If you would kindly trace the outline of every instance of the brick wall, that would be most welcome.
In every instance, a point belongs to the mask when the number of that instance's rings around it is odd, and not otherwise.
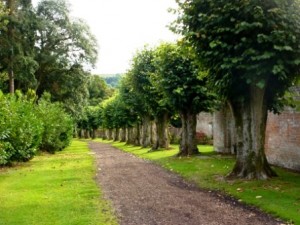
[[[300,112],[290,109],[288,109],[279,115],[275,115],[270,112],[268,116],[268,121],[266,131],[266,142],[265,146],[267,159],[272,164],[278,165],[287,168],[300,171]]]
[[[265,149],[266,155],[269,163],[290,169],[300,171],[300,113],[299,108],[297,109],[286,108],[286,110],[279,115],[275,115],[269,112],[266,130]],[[234,153],[234,132],[233,128],[234,122],[229,108],[225,106],[221,111],[215,112],[213,124],[214,142],[214,147],[215,151],[223,153]],[[295,99],[300,101],[300,87],[292,89],[295,91]]]

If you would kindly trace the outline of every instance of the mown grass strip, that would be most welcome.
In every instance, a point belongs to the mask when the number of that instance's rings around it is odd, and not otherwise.
[[[117,224],[116,220],[112,213],[109,204],[102,198],[101,193],[94,179],[96,171],[95,166],[95,161],[88,148],[87,143],[74,140],[71,146],[60,152],[54,155],[44,155],[38,156],[28,163],[22,164],[13,168],[1,169],[0,172],[0,225],[104,225],[113,225]]]
[[[258,207],[264,211],[270,213],[291,223],[300,225],[300,174],[291,172],[280,168],[275,168],[276,172],[278,173],[279,177],[264,181],[255,181],[241,180],[229,181],[224,178],[231,170],[234,164],[234,158],[227,156],[223,156],[213,153],[213,146],[198,146],[202,156],[198,157],[179,158],[173,156],[178,153],[178,146],[173,146],[172,150],[152,152],[147,148],[142,148],[138,146],[132,146],[119,142],[113,142],[105,141],[120,149],[138,156],[158,163],[164,167],[179,174],[187,179],[196,183],[202,188],[213,190],[217,190],[230,195],[241,201]]]

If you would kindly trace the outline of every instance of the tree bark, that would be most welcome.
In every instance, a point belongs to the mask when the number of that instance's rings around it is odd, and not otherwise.
[[[115,128],[114,141],[118,141],[120,140],[119,136],[120,138],[120,129],[119,128]]]
[[[235,121],[236,144],[237,150],[236,162],[232,172],[227,177],[231,178],[262,179],[266,179],[277,175],[271,168],[267,161],[264,150],[265,138],[265,133],[267,118],[267,107],[265,101],[265,90],[254,86],[249,88],[250,92],[250,98],[248,102],[238,103],[231,103],[233,114]]]
[[[133,145],[135,144],[134,129],[133,127],[128,127],[127,130],[127,139],[126,144]]]
[[[102,139],[105,140],[107,139],[107,134],[106,136],[107,131],[108,130],[103,128],[102,131]]]
[[[108,129],[107,136],[108,141],[109,140],[113,140],[113,129]]]
[[[123,127],[122,129],[121,136],[121,140],[120,141],[122,142],[126,142],[126,137],[127,131],[126,127]]]
[[[146,115],[148,116],[144,116],[142,126],[142,140],[141,144],[143,148],[149,147],[150,145],[151,133],[150,135],[151,130],[150,121],[151,123],[150,118],[150,116]]]
[[[90,137],[90,133],[88,129],[85,129],[84,132],[84,137],[85,139],[89,139]]]
[[[141,134],[140,129],[140,125],[141,124],[137,123],[133,131],[134,139],[134,145],[140,146],[141,145],[141,141],[140,132]]]
[[[91,137],[92,139],[96,139],[97,134],[96,136],[97,129],[92,128],[94,129],[92,129],[92,133]]]
[[[14,29],[12,23],[9,23],[7,27],[8,36],[11,42],[10,47],[9,64],[8,72],[9,80],[9,89],[11,94],[13,94],[15,92],[14,81],[14,49],[13,45],[14,37]],[[9,16],[12,21],[14,18],[15,8],[15,4],[16,4],[15,0],[7,0],[7,8],[9,12]]]
[[[168,129],[169,117],[168,113],[165,113],[161,115],[157,117],[156,117],[155,121],[156,125],[156,130],[155,134],[156,134],[155,142],[153,145],[152,150],[157,150],[160,148],[168,149],[170,144],[169,133]]]
[[[178,156],[187,156],[199,154],[198,147],[197,149],[196,132],[196,125],[197,121],[196,114],[189,111],[185,111],[180,114],[182,122],[182,130],[180,144]]]
[[[14,73],[13,68],[10,68],[9,71],[9,86],[10,94],[14,94],[15,90],[14,81]]]

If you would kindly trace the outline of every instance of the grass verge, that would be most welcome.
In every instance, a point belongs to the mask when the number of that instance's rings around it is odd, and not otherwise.
[[[87,143],[74,140],[71,146],[62,151],[54,155],[44,155],[38,156],[28,163],[21,164],[13,168],[0,169],[0,225],[101,225],[113,225],[117,224],[116,220],[112,213],[110,206],[102,197],[94,178],[96,172],[94,159],[88,149]]]
[[[198,146],[202,156],[184,158],[172,157],[178,153],[178,146],[173,146],[173,150],[149,152],[149,149],[136,146],[125,145],[125,143],[105,141],[122,150],[155,162],[170,170],[175,172],[187,179],[198,184],[202,188],[220,191],[232,196],[241,201],[247,204],[256,206],[266,212],[287,221],[292,224],[300,225],[300,174],[291,172],[280,168],[274,168],[279,177],[264,181],[257,181],[241,180],[229,181],[224,178],[231,170],[234,164],[234,160],[232,157],[219,155],[214,153],[212,146]]]

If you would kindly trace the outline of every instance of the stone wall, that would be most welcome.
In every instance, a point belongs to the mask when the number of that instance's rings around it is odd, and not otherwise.
[[[204,112],[197,115],[197,122],[196,131],[204,133],[207,137],[212,138],[213,136],[213,114],[211,113],[206,113]]]
[[[214,149],[216,152],[228,154],[234,154],[235,150],[235,146],[234,139],[235,141],[234,130],[234,122],[231,111],[230,111],[229,107],[223,107],[223,109],[214,113],[213,134],[214,139],[213,141]]]

